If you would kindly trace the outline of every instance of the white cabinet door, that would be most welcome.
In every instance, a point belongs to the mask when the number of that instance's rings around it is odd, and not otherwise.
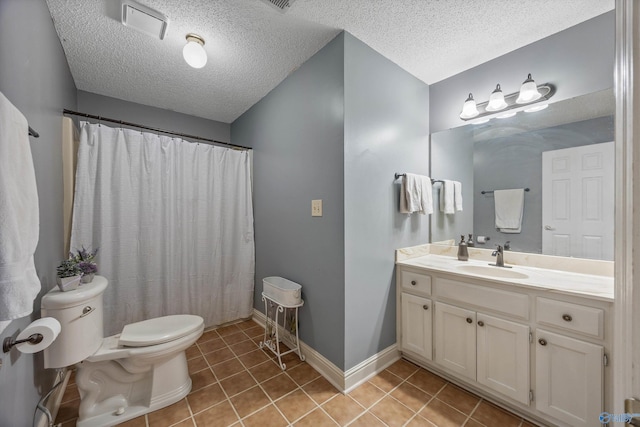
[[[529,379],[530,356],[529,327],[483,314],[478,312],[477,317],[477,381],[490,388],[524,404],[529,405],[530,384]]]
[[[428,360],[432,360],[432,315],[431,300],[406,293],[402,293],[402,350],[410,352],[422,357]]]
[[[435,302],[435,358],[436,362],[449,369],[472,380],[476,380],[476,329],[475,322],[476,316],[475,312],[439,302]]]
[[[536,330],[536,409],[574,426],[601,426],[599,418],[603,408],[603,347],[589,343],[542,330]]]

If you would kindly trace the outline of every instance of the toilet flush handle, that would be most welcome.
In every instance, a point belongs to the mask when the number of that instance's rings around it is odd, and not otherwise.
[[[95,310],[95,307],[87,306],[83,308],[82,315],[79,317],[84,317],[88,315]]]

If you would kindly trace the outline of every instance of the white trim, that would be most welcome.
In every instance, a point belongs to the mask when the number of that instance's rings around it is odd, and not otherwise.
[[[616,100],[615,129],[616,157],[615,173],[616,177],[615,204],[616,208],[615,225],[615,282],[613,357],[613,413],[624,413],[624,399],[632,396],[634,385],[633,377],[635,373],[633,367],[634,335],[639,335],[633,328],[634,287],[633,278],[634,255],[633,248],[640,241],[633,215],[634,199],[634,175],[634,99],[638,99],[638,88],[634,88],[634,63],[640,59],[634,50],[634,35],[639,32],[633,15],[637,14],[634,0],[616,0],[615,6],[616,20],[614,92]]]
[[[300,341],[301,352],[305,357],[305,361],[316,370],[335,387],[341,392],[346,393],[375,375],[400,358],[400,353],[395,344],[383,350],[345,372],[338,367],[314,349],[302,341]],[[254,308],[253,315],[253,320],[264,328],[266,318],[265,314]],[[282,336],[287,335],[283,333]]]

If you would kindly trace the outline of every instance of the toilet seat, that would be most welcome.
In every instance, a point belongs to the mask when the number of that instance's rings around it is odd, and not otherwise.
[[[170,342],[190,334],[203,327],[203,320],[200,316],[190,315],[170,315],[146,320],[126,325],[121,332],[118,342],[120,346],[131,347],[145,347]]]

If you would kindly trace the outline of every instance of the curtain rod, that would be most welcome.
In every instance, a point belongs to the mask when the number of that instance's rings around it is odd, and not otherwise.
[[[244,150],[251,150],[251,148],[243,146],[211,139],[187,134],[170,131],[137,124],[120,120],[113,119],[95,115],[73,111],[72,110],[64,109],[62,114],[69,115],[73,115],[81,117],[94,119],[100,121],[115,123],[126,126],[129,126],[161,133],[203,141],[211,142],[217,144],[221,144],[235,149]]]

